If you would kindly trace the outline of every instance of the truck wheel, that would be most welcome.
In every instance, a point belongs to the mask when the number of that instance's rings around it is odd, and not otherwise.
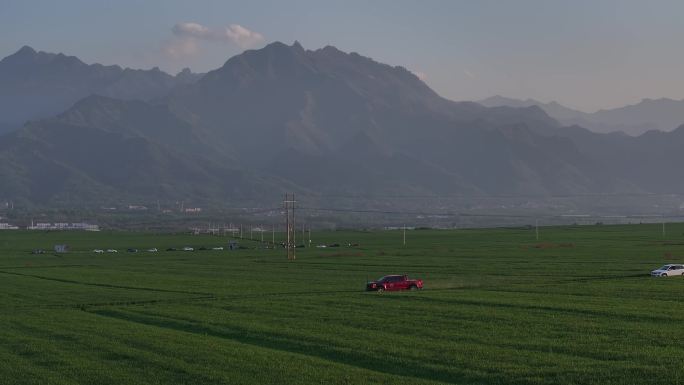
[[[661,277],[667,277],[668,276],[667,273],[663,273],[662,275],[661,273]]]
[[[409,288],[409,290],[414,291],[418,289],[416,285],[411,285]]]
[[[379,293],[380,293],[384,292],[384,288],[383,287],[379,287],[376,291]]]

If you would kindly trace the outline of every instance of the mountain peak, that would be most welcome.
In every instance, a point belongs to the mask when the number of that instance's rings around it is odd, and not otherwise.
[[[23,45],[15,54],[16,55],[34,55],[38,53],[31,47],[27,45]]]
[[[305,53],[305,49],[303,47],[299,42],[300,41],[295,40],[292,45],[288,45],[280,41],[275,41],[266,45],[262,49],[258,49],[255,51],[274,52],[290,52]]]
[[[273,42],[268,44],[261,49],[261,50],[265,51],[278,50],[289,50],[291,47],[284,43],[280,41],[275,41]],[[259,52],[259,49],[255,50]]]
[[[2,59],[2,62],[22,63],[36,59],[40,54],[31,47],[27,45],[25,45],[14,53]]]

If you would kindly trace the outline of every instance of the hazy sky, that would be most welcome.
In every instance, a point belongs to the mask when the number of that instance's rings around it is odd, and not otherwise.
[[[247,48],[258,48],[277,39],[289,44],[298,39],[306,49],[315,49],[330,44],[346,51],[355,51],[383,62],[404,66],[424,77],[427,83],[443,96],[456,100],[474,100],[497,94],[520,98],[530,97],[545,101],[556,100],[563,104],[589,111],[633,103],[643,98],[684,98],[684,48],[684,1],[581,0],[419,1],[386,0],[294,1],[195,1],[0,0],[0,56],[10,55],[24,44],[39,50],[75,55],[88,63],[117,64],[137,68],[159,67],[173,74],[185,66],[196,72],[217,68],[231,56]]]

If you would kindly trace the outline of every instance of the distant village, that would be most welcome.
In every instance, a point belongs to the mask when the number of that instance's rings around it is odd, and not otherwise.
[[[38,222],[20,226],[6,222],[8,218],[0,217],[0,230],[21,230],[19,229],[46,231],[101,231],[100,226],[84,222]],[[182,214],[201,214],[204,210],[200,207],[186,207],[183,201],[177,202],[174,209],[162,208],[158,201],[155,210],[164,214],[170,214],[179,212]],[[133,212],[143,212],[151,210],[149,206],[137,204],[128,204],[122,207],[100,207],[100,209],[106,212],[116,211]],[[0,201],[0,213],[14,210],[15,205],[13,201],[8,200],[4,201]],[[215,234],[220,232],[215,228],[203,229],[192,228],[191,231],[196,234],[203,233],[208,233]],[[226,233],[230,231],[221,228],[221,232]],[[240,230],[234,230],[231,232],[237,232]]]
[[[53,223],[39,222],[25,227],[26,230],[34,230],[47,231],[54,230],[65,231],[69,230],[76,231],[101,231],[98,225],[91,224],[82,222],[74,223],[67,223],[59,222]],[[0,222],[0,230],[19,230],[21,227],[4,222]]]

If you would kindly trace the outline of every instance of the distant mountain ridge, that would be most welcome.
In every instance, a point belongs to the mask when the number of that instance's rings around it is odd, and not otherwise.
[[[636,136],[652,130],[671,131],[684,123],[684,100],[675,100],[666,98],[656,99],[645,99],[636,104],[613,109],[605,109],[590,113],[583,112],[566,107],[554,101],[545,103],[532,99],[520,100],[497,95],[478,101],[478,103],[489,107],[501,106],[520,107],[540,106],[547,114],[565,125],[580,125],[598,133],[623,132],[629,135]]]
[[[128,68],[122,68],[117,65],[86,64],[74,56],[34,51],[30,46],[24,46],[15,53],[0,60],[0,133],[20,127],[25,121],[49,117],[64,111],[81,98],[94,94],[129,100],[149,100],[163,96],[176,86],[194,82],[201,76],[185,70],[174,77],[156,68],[149,70],[136,70]]]
[[[545,113],[542,106],[488,107],[472,102],[454,102],[441,97],[411,72],[402,67],[380,63],[356,53],[345,53],[331,46],[307,51],[298,42],[288,45],[278,42],[231,57],[222,67],[146,101],[91,95],[79,100],[57,116],[28,123],[23,128],[0,137],[0,197],[30,204],[109,204],[122,201],[163,199],[169,201],[190,200],[202,204],[222,204],[270,196],[272,201],[286,191],[311,194],[387,195],[391,194],[458,195],[464,196],[532,194],[536,195],[684,191],[684,178],[677,178],[684,128],[668,133],[650,133],[637,138],[624,135],[593,133],[579,126],[565,127]],[[38,77],[29,75],[23,84]]]

